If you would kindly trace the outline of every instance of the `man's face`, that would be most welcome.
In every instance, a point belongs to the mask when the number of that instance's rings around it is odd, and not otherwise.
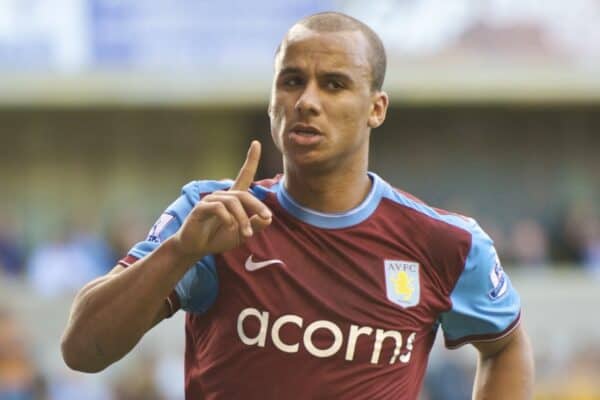
[[[359,162],[361,167],[367,163],[370,128],[378,126],[383,122],[387,105],[387,96],[382,92],[372,92],[371,87],[371,70],[368,58],[370,54],[367,40],[360,31],[331,32],[317,32],[298,25],[291,29],[282,45],[275,62],[275,73],[269,109],[272,138],[283,155],[286,168],[315,167],[324,170],[338,167],[343,168]]]

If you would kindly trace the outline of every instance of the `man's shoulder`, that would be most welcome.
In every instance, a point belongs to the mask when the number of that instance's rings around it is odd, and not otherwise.
[[[493,241],[474,218],[443,209],[431,206],[418,198],[410,194],[389,185],[384,197],[387,204],[387,218],[395,218],[399,226],[411,225],[408,229],[412,234],[413,240],[420,240],[439,250],[441,254],[451,253],[458,248],[474,254],[487,254],[495,251]]]
[[[181,195],[187,199],[192,204],[194,204],[207,194],[222,190],[229,190],[233,184],[233,180],[229,179],[223,179],[219,180],[196,180],[186,183],[181,190]],[[275,190],[282,176],[278,175],[273,178],[260,180],[253,182],[250,189],[251,193],[260,198],[264,197],[266,193]]]
[[[233,181],[229,179],[225,179],[221,180],[197,180],[191,181],[187,183],[182,187],[181,194],[187,196],[198,198],[205,194],[210,193],[221,190],[225,190],[229,189],[233,185]]]
[[[252,188],[257,187],[265,189],[272,190],[276,188],[281,182],[283,176],[282,174],[278,174],[272,178],[269,178],[255,181],[252,186]]]
[[[388,187],[383,196],[383,198],[388,205],[390,212],[397,212],[403,214],[409,214],[412,216],[411,220],[429,226],[444,230],[457,230],[465,231],[472,234],[477,228],[477,222],[472,218],[456,212],[450,211],[430,205],[416,196],[412,194],[388,184]]]

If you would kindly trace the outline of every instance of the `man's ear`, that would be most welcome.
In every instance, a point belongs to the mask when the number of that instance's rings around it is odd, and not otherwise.
[[[378,91],[373,94],[371,107],[370,114],[368,120],[368,126],[371,128],[376,128],[382,125],[385,119],[389,103],[389,99],[388,94],[382,91]]]

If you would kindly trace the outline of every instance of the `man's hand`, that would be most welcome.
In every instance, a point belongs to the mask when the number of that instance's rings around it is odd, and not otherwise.
[[[250,146],[246,160],[230,190],[216,192],[205,197],[197,203],[177,233],[168,239],[149,255],[138,260],[128,268],[118,266],[110,273],[93,281],[80,290],[73,303],[71,314],[61,342],[63,357],[67,365],[73,369],[86,372],[98,372],[121,358],[134,347],[145,333],[164,318],[169,311],[164,300],[191,265],[207,254],[222,252],[240,245],[255,233],[271,224],[272,212],[248,191],[256,172],[260,156],[260,142],[254,141]]]
[[[204,197],[192,210],[177,233],[173,237],[181,256],[197,260],[208,254],[220,253],[239,246],[255,233],[267,227],[271,222],[272,214],[268,207],[252,195],[249,191],[250,186],[254,179],[260,158],[261,148],[260,142],[253,140],[248,151],[246,160],[230,190],[224,191],[217,191]]]

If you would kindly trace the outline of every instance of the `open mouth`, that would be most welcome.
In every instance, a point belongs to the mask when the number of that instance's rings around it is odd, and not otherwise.
[[[316,136],[319,134],[313,131],[295,130],[292,132],[298,135],[307,137]]]
[[[317,129],[311,126],[300,124],[296,124],[289,132],[289,136],[293,143],[304,146],[310,146],[318,144],[323,138],[322,133]]]
[[[292,127],[291,132],[302,136],[310,136],[321,135],[321,132],[316,128],[312,126],[303,124],[297,124]]]

